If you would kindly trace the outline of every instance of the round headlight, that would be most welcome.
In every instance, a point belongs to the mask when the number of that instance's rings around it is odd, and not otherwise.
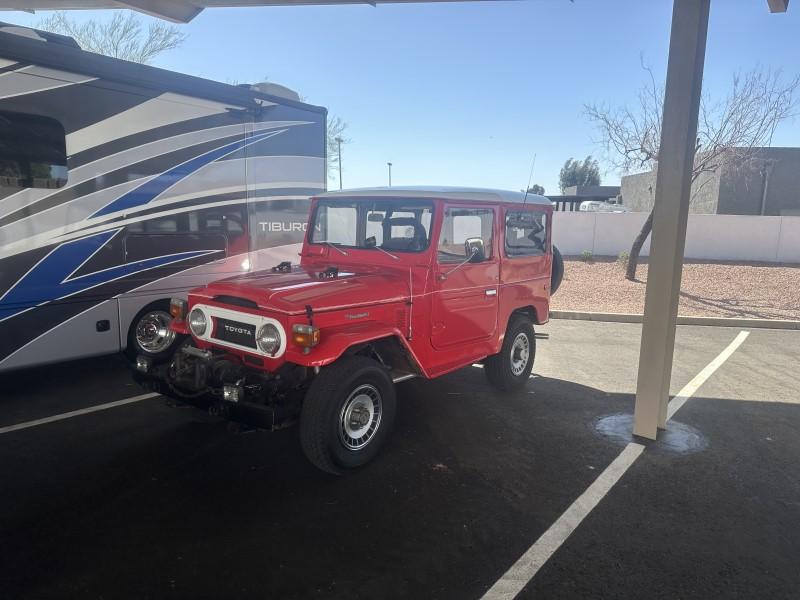
[[[259,329],[257,334],[256,341],[259,349],[268,354],[273,355],[277,352],[281,344],[281,338],[278,329],[272,324],[266,324]]]
[[[189,325],[192,332],[197,336],[201,336],[205,333],[207,326],[207,320],[203,312],[199,309],[195,308],[189,313]]]

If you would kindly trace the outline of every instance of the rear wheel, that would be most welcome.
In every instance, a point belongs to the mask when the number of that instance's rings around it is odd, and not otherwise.
[[[389,433],[393,423],[395,412],[395,389],[390,377],[382,365],[376,361],[362,356],[350,356],[322,369],[314,379],[304,399],[300,421],[300,435],[302,448],[308,459],[321,470],[335,474],[364,465],[376,455]]]
[[[513,316],[509,324],[500,353],[486,358],[484,371],[491,384],[502,391],[512,391],[520,388],[526,384],[530,376],[535,358],[535,339],[533,326],[531,321],[528,317],[521,315]]]
[[[142,354],[157,362],[165,360],[171,356],[178,344],[184,338],[168,328],[172,320],[169,310],[169,303],[165,301],[151,304],[140,311],[133,320],[129,329],[126,352],[131,359],[135,360],[136,356]]]

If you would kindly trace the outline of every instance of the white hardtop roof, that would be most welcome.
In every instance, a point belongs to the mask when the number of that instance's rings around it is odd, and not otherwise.
[[[315,197],[328,198],[357,198],[361,197],[370,198],[380,197],[405,198],[439,198],[451,200],[502,203],[523,203],[537,205],[551,205],[551,201],[545,197],[530,193],[518,192],[503,190],[479,188],[435,186],[394,186],[389,187],[361,188],[357,189],[333,191],[318,195]]]

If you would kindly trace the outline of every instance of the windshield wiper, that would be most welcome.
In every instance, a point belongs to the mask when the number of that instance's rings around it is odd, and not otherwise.
[[[338,247],[333,243],[328,241],[321,242],[333,248],[343,255],[348,257],[348,253]]]
[[[399,260],[401,259],[397,256],[387,251],[381,247],[376,245],[372,247],[378,250],[389,256],[395,260]]]

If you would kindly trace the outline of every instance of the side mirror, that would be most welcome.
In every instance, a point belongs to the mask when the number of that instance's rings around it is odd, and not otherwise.
[[[470,263],[477,263],[486,260],[485,248],[483,240],[480,238],[468,238],[465,242],[465,255]]]

